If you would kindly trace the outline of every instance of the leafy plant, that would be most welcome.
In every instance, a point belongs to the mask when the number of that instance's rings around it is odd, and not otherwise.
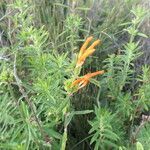
[[[145,78],[141,80],[144,84],[139,87],[138,94],[130,91],[130,85],[135,79],[134,72],[134,61],[141,55],[140,50],[139,42],[136,40],[137,36],[141,36],[148,37],[141,33],[138,29],[139,25],[141,22],[146,12],[141,7],[133,8],[131,12],[135,15],[131,22],[128,23],[129,27],[124,31],[127,31],[129,35],[129,40],[119,51],[118,55],[113,54],[108,57],[104,62],[106,64],[105,67],[107,70],[105,74],[106,78],[103,81],[102,88],[105,88],[107,83],[107,89],[109,90],[104,90],[104,92],[107,92],[107,96],[105,97],[105,101],[101,102],[102,107],[103,103],[107,110],[111,110],[111,112],[115,117],[121,119],[118,125],[119,127],[114,135],[115,135],[121,139],[125,136],[129,138],[126,142],[121,143],[119,144],[124,145],[128,148],[130,147],[134,147],[133,145],[127,144],[131,137],[132,143],[137,137],[132,138],[134,132],[133,132],[135,125],[135,121],[144,110],[148,110],[149,106],[147,102],[149,95],[146,94],[150,93],[147,91],[150,86],[146,84],[149,82],[149,68],[144,66],[143,70],[143,74],[141,78]],[[103,120],[109,120],[109,116],[105,117],[105,113],[104,115],[101,111],[98,116],[97,110],[95,110],[96,119],[90,122],[92,128],[89,132],[93,131],[97,132],[92,136],[91,143],[95,142],[95,149],[107,149],[114,145],[118,138],[113,137],[113,133],[112,135],[108,143],[104,141],[102,140],[100,135],[102,134],[99,128],[98,121],[94,121],[99,120],[99,122],[104,122],[100,120],[98,118],[103,116],[105,119]],[[124,127],[124,134],[119,135],[120,126]],[[111,126],[109,130],[111,136],[111,132],[114,133],[114,130]],[[118,123],[117,119],[113,119]],[[108,125],[110,124],[106,121],[106,123]],[[140,10],[141,14],[138,14]],[[143,80],[146,81],[147,82],[143,82]],[[112,145],[109,143],[112,142]],[[107,135],[106,138],[107,140]]]
[[[99,108],[95,107],[94,113],[95,111],[95,117],[93,121],[89,121],[90,125],[91,125],[91,129],[90,129],[89,133],[94,133],[90,143],[91,144],[95,142],[94,150],[102,149],[106,149],[110,147],[118,148],[117,147],[116,142],[119,141],[120,138],[119,137],[113,130],[114,126],[113,128],[112,124],[115,118],[116,117],[107,110],[108,109],[103,108]]]
[[[45,150],[50,149],[54,150],[77,149],[118,149],[122,150],[135,149],[149,149],[149,124],[150,70],[149,65],[143,66],[139,74],[135,68],[135,62],[138,57],[142,55],[141,51],[142,47],[141,40],[149,37],[141,32],[140,27],[148,12],[140,6],[138,0],[134,1],[129,0],[111,1],[106,0],[99,1],[81,0],[77,1],[57,0],[52,1],[44,0],[40,1],[20,0],[6,1],[2,0],[0,8],[0,71],[0,149],[19,150],[38,150]],[[100,38],[89,45],[93,37]],[[101,74],[105,74],[96,79],[92,78]],[[99,71],[102,67],[104,70]],[[101,44],[100,48],[97,44]],[[85,39],[85,42],[81,45]]]

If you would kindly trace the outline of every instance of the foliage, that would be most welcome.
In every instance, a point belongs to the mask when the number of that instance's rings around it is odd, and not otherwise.
[[[113,116],[110,112],[109,113],[107,109],[99,108],[95,107],[94,113],[95,111],[95,116],[94,120],[89,122],[92,127],[89,132],[90,133],[95,132],[94,135],[91,140],[90,144],[93,144],[91,143],[95,142],[95,145],[94,150],[98,150],[99,148],[102,149],[108,149],[109,147],[113,147],[117,148],[117,145],[114,143],[119,140],[119,139],[118,135],[114,132],[113,133],[114,128],[113,130],[112,124],[115,118],[114,119],[114,114]]]
[[[108,57],[104,62],[106,64],[105,67],[107,69],[107,73],[105,73],[106,78],[103,81],[105,88],[107,83],[107,91],[106,100],[105,104],[107,104],[107,107],[110,107],[111,111],[115,117],[119,119],[122,123],[117,126],[122,126],[122,130],[125,134],[120,136],[125,136],[132,140],[133,136],[133,132],[135,125],[135,119],[139,117],[139,116],[144,110],[148,111],[149,109],[148,91],[149,85],[147,85],[149,82],[149,67],[144,67],[143,70],[143,74],[140,81],[142,81],[144,84],[140,86],[138,90],[138,94],[135,92],[131,92],[129,88],[130,88],[130,85],[135,78],[134,73],[134,60],[142,54],[139,51],[140,47],[139,46],[139,42],[135,42],[135,39],[138,35],[146,37],[144,34],[139,32],[138,27],[139,24],[143,17],[146,12],[142,9],[139,7],[137,7],[132,9],[132,13],[133,13],[135,17],[132,21],[128,23],[129,27],[124,31],[127,31],[129,35],[129,41],[123,46],[118,55],[113,54]],[[106,137],[100,136],[103,133],[100,128],[99,124],[104,124],[105,120],[109,121],[109,116],[106,117],[108,119],[104,119],[104,121],[103,121],[98,118],[105,118],[105,115],[101,111],[98,116],[97,110],[95,111],[96,115],[96,119],[91,122],[89,123],[92,125],[92,129],[89,131],[94,131],[95,129],[95,132],[92,138],[91,143],[96,140],[95,149],[107,149],[109,148],[102,145],[107,143],[104,141]],[[109,147],[113,146],[113,145],[119,136],[113,132],[115,130],[110,128],[109,129],[110,134],[108,135],[113,139],[109,139],[109,143],[106,144],[110,146]],[[117,119],[113,120],[117,123]],[[130,140],[128,140],[128,143],[130,143]],[[123,127],[124,125],[124,129],[123,131]],[[119,133],[119,129],[118,127],[118,131]],[[111,132],[113,133],[111,136]],[[106,124],[109,125],[109,123]],[[107,140],[107,135],[106,138]]]
[[[150,137],[149,139],[150,129],[149,124],[146,124],[145,127],[143,127],[141,131],[140,131],[137,139],[140,143],[141,141],[141,145],[142,144],[144,148],[142,149],[149,149]]]
[[[117,149],[121,150],[134,149],[140,150],[149,148],[150,139],[149,112],[150,105],[149,101],[150,97],[150,68],[148,64],[141,67],[141,72],[137,73],[135,67],[135,61],[142,55],[141,51],[142,47],[141,40],[149,37],[139,30],[148,12],[140,6],[138,0],[134,1],[123,0],[117,1],[102,0],[93,2],[89,0],[80,1],[57,0],[51,1],[45,0],[41,1],[37,0],[24,0],[2,1],[0,7],[0,37],[0,122],[0,149],[19,150],[43,150],[50,149],[54,150],[77,149],[102,149]],[[100,43],[100,40],[96,40],[97,44],[91,49],[85,48],[81,55],[81,46],[83,42],[90,34],[97,38],[101,38],[102,44],[91,57],[91,54],[95,51],[94,47]],[[74,82],[80,80],[78,87],[70,87]],[[104,75],[93,80],[91,77],[104,73]],[[88,82],[94,83],[86,87]],[[99,71],[102,67],[106,71]],[[114,7],[110,7],[112,2]],[[88,56],[90,57],[83,63]],[[77,63],[82,64],[78,67]]]

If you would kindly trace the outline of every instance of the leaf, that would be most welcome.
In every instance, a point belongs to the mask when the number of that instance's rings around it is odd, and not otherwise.
[[[71,121],[74,115],[81,115],[88,114],[93,112],[93,110],[85,110],[83,111],[73,111],[70,113],[68,113],[68,115],[65,120],[65,126],[69,126],[68,125]]]
[[[118,139],[119,139],[118,135],[111,131],[112,130],[104,129],[104,133],[106,133],[110,136],[114,138],[113,139],[116,141]]]
[[[93,112],[93,110],[85,110],[81,111],[75,111],[74,114],[77,115],[81,115],[88,114]]]
[[[74,9],[79,10],[87,11],[91,9],[90,8],[82,7],[77,7]]]
[[[91,122],[90,124],[92,127],[89,132],[89,134],[93,132],[98,130],[99,128],[99,123],[97,122],[93,122],[95,123]],[[99,131],[100,131],[100,130],[99,129]]]
[[[69,8],[69,6],[58,3],[54,3],[54,5],[63,7],[68,8]]]
[[[49,137],[53,137],[57,139],[61,139],[62,137],[62,135],[58,132],[57,132],[54,130],[50,128],[50,130],[47,126],[45,129],[45,131],[51,136]]]
[[[118,26],[123,26],[132,24],[132,22],[125,22],[127,23],[123,23]]]
[[[96,143],[94,149],[95,150],[99,150],[100,142],[99,138],[97,141],[96,139]]]
[[[107,145],[113,147],[115,147],[117,150],[118,146],[114,143],[113,143],[110,141],[105,139],[103,142]]]
[[[90,81],[90,82],[99,87],[100,87],[100,85],[99,81],[96,80],[91,78]]]
[[[146,38],[148,38],[148,36],[146,34],[142,33],[138,33],[139,36]]]
[[[65,121],[64,126],[68,126],[72,119],[74,115],[74,112],[70,112],[72,113],[68,113],[65,119]]]
[[[144,150],[144,149],[141,143],[139,142],[137,142],[136,145],[136,150]]]
[[[91,139],[90,144],[90,145],[98,139],[99,135],[99,131],[97,131]]]

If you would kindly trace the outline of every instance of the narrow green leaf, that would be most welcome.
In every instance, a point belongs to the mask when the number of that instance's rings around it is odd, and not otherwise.
[[[77,115],[81,115],[88,114],[93,112],[93,110],[85,110],[81,111],[74,111],[74,114]]]
[[[148,36],[146,34],[142,33],[138,33],[139,36],[146,38],[148,38]]]
[[[143,145],[139,142],[137,142],[136,145],[136,150],[144,150]]]

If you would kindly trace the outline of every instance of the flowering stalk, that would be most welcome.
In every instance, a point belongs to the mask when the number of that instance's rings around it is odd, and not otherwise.
[[[73,73],[73,75],[74,73],[73,78],[69,79],[65,82],[65,88],[68,93],[71,94],[86,86],[90,81],[91,78],[97,75],[101,75],[104,74],[104,70],[100,71],[97,71],[93,73],[89,73],[85,75],[82,77],[78,77],[79,73],[80,75],[81,67],[84,63],[87,57],[91,55],[95,52],[95,47],[102,42],[100,40],[96,40],[92,45],[87,48],[88,44],[92,41],[93,37],[92,36],[88,37],[80,49],[80,52],[79,52],[77,61],[76,66],[74,69]]]

